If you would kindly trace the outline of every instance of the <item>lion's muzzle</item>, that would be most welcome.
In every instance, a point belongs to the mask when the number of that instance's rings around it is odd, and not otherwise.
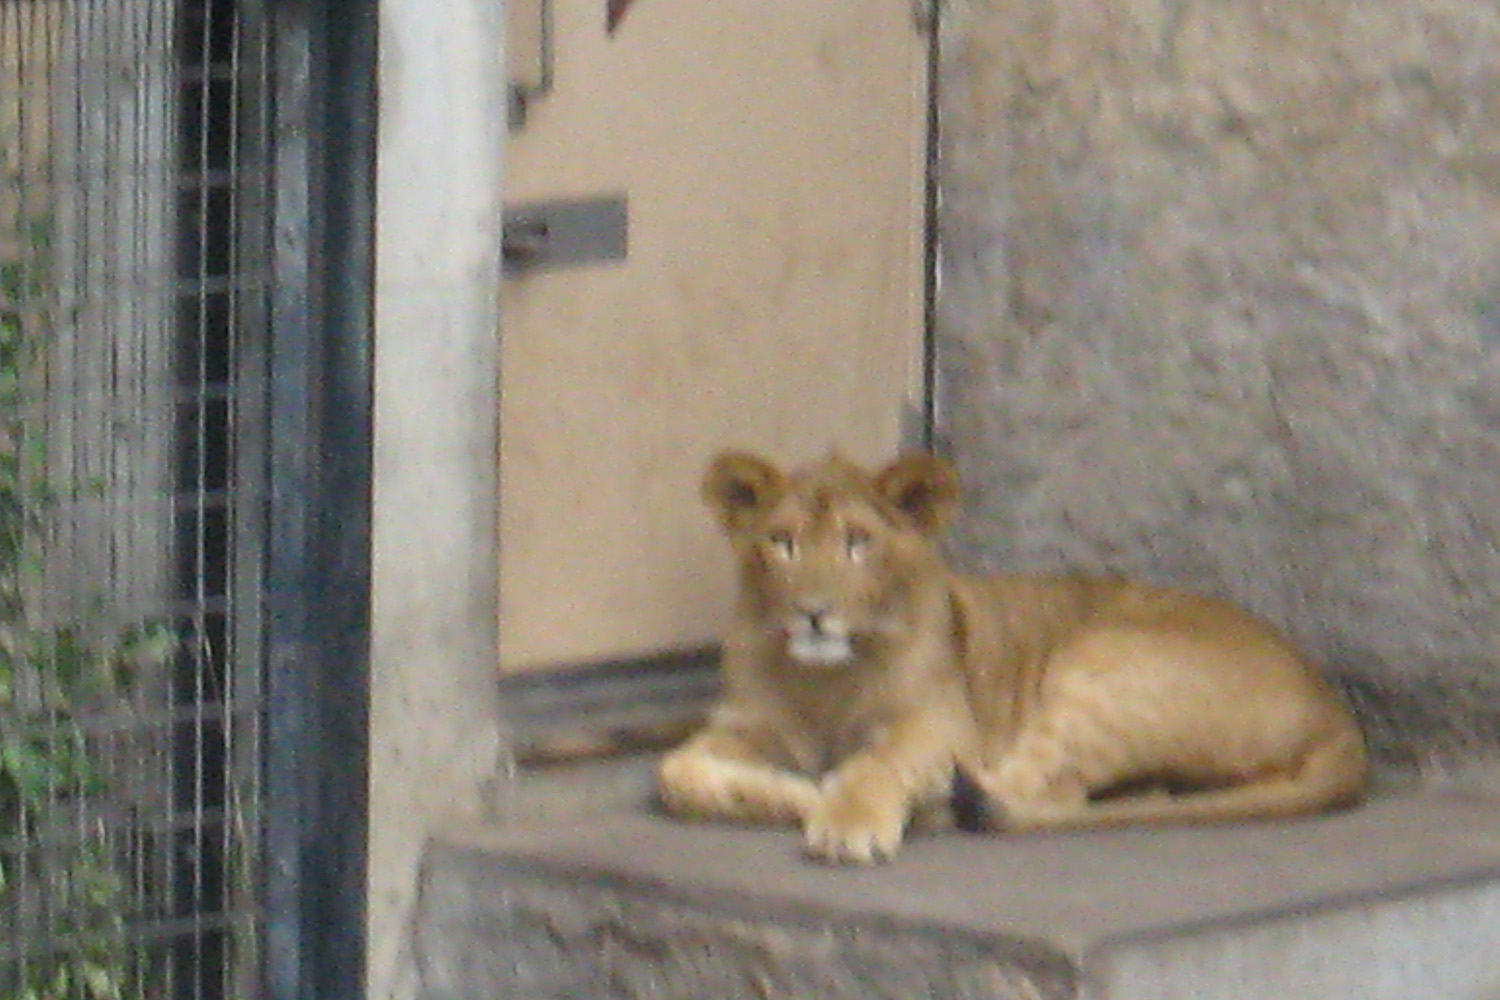
[[[812,666],[832,666],[848,662],[854,656],[848,625],[840,617],[821,610],[810,611],[798,609],[792,616],[786,631],[788,654],[799,663]]]

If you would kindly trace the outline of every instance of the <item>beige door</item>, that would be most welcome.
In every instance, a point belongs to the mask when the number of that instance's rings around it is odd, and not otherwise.
[[[552,81],[508,142],[505,177],[507,206],[564,198],[623,194],[628,201],[628,255],[619,263],[514,272],[501,289],[501,667],[511,671],[630,657],[712,643],[721,632],[732,594],[728,560],[696,495],[699,474],[712,452],[726,445],[761,449],[795,461],[818,457],[833,445],[857,460],[881,461],[900,446],[904,411],[921,402],[926,38],[915,25],[910,0],[635,0],[613,34],[606,32],[606,0],[551,0]],[[527,54],[516,50],[511,64],[526,69]]]

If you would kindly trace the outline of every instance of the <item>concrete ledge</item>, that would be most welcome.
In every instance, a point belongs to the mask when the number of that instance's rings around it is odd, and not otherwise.
[[[801,860],[793,833],[683,825],[635,812],[516,829],[455,831],[429,845],[413,940],[425,996],[434,1000],[504,996],[540,1000],[590,998],[1016,998],[1350,1000],[1463,1000],[1500,995],[1500,808],[1483,798],[1430,790],[1383,800],[1351,812],[1303,821],[1248,826],[997,838],[945,833],[915,840],[893,865],[867,872],[819,867]]]

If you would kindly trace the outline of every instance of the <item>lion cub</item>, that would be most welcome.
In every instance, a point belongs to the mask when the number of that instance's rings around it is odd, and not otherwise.
[[[838,457],[790,474],[748,452],[725,452],[711,462],[701,489],[735,551],[739,580],[738,610],[723,649],[723,692],[705,728],[661,761],[658,786],[665,808],[680,817],[801,826],[809,854],[829,861],[866,864],[892,856],[914,814],[947,803],[956,771],[981,792],[991,825],[1010,830],[1180,821],[1201,822],[1303,814],[1352,802],[1363,789],[1367,764],[1361,732],[1335,692],[1266,624],[1225,602],[1114,578],[1028,575],[967,576],[946,568],[934,539],[956,502],[958,483],[949,465],[925,454],[903,458],[873,476]]]

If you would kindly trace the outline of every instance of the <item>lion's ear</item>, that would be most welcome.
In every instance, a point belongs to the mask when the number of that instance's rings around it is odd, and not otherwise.
[[[717,455],[710,464],[704,476],[701,487],[702,497],[728,531],[735,531],[742,527],[751,516],[766,509],[780,498],[784,490],[785,476],[774,464],[751,453],[739,451],[726,451]]]
[[[875,476],[875,488],[886,501],[912,519],[922,531],[933,534],[943,526],[956,507],[959,499],[959,483],[957,475],[950,463],[931,454],[913,454],[898,459]]]

